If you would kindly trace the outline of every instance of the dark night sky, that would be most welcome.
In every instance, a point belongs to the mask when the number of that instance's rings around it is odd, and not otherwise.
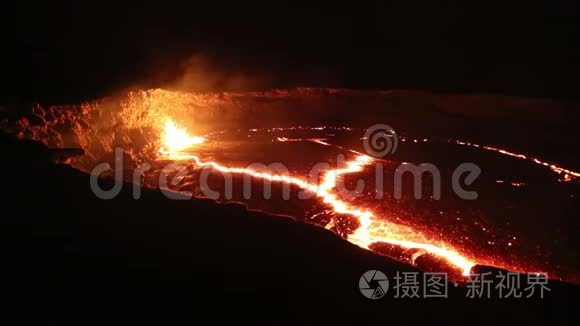
[[[85,5],[77,2],[4,8],[2,20],[2,97],[6,100],[23,100],[65,102],[101,96],[135,83],[153,86],[169,81],[178,74],[181,62],[193,54],[202,55],[222,74],[243,74],[269,77],[268,87],[318,86],[364,88],[398,88],[461,92],[485,92],[538,97],[577,98],[576,90],[580,84],[580,30],[577,6],[573,1],[535,5],[524,2],[518,5],[467,2],[461,5],[443,5],[437,1],[411,4],[407,1],[359,2],[343,4],[312,5],[291,2],[284,4],[230,6],[223,4],[210,8],[191,2],[181,5],[159,2],[154,5],[145,4]]]

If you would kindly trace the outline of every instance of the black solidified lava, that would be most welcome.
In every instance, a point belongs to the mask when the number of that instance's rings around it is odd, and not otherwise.
[[[359,290],[359,279],[366,270],[382,270],[390,279],[396,272],[418,271],[412,267],[371,253],[354,246],[328,231],[292,220],[246,210],[244,206],[233,204],[218,204],[210,200],[196,199],[184,201],[169,200],[159,191],[143,190],[141,199],[133,200],[131,185],[125,184],[120,194],[112,200],[100,200],[90,191],[88,175],[65,165],[53,164],[54,152],[37,142],[17,140],[2,134],[3,211],[1,219],[0,320],[2,324],[61,323],[167,323],[173,320],[196,322],[204,320],[280,324],[322,323],[327,324],[425,323],[497,324],[567,324],[576,313],[571,305],[580,292],[578,286],[550,281],[550,290],[544,299],[466,299],[467,288],[449,283],[448,299],[395,299],[391,288],[380,300],[366,299]]]

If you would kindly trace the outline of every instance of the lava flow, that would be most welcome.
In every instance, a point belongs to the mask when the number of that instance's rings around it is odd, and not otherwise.
[[[564,182],[568,182],[573,180],[573,178],[580,178],[580,172],[570,170],[559,166],[555,164],[544,161],[539,158],[535,157],[531,157],[528,155],[523,155],[525,154],[511,152],[504,149],[499,148],[487,145],[481,145],[473,143],[456,140],[455,143],[459,145],[472,147],[479,148],[489,151],[512,157],[525,160],[528,160],[536,164],[547,167],[552,171],[564,177],[558,181]]]
[[[160,153],[166,158],[174,160],[193,160],[198,167],[209,167],[224,173],[245,174],[257,178],[294,185],[306,191],[313,193],[325,204],[330,206],[335,213],[348,215],[356,218],[359,224],[358,228],[351,234],[346,237],[348,241],[367,250],[373,243],[385,243],[398,246],[407,249],[415,249],[420,250],[419,255],[428,253],[443,258],[450,264],[459,269],[464,276],[469,275],[472,267],[477,264],[473,261],[467,258],[446,244],[433,244],[418,232],[414,232],[406,227],[384,221],[369,210],[352,205],[342,200],[333,192],[341,175],[362,171],[364,166],[369,164],[374,160],[368,155],[359,155],[353,160],[346,162],[346,167],[328,170],[324,175],[320,184],[313,184],[304,179],[288,175],[274,174],[247,168],[228,167],[214,161],[203,162],[198,156],[182,152],[190,145],[199,143],[202,138],[188,135],[187,131],[175,127],[174,122],[168,122],[162,137],[163,143]],[[419,239],[424,241],[414,241]]]
[[[495,147],[453,140],[447,142],[475,149],[456,153],[454,147],[441,144],[428,138],[412,139],[401,135],[400,141],[410,143],[386,161],[370,157],[359,149],[363,128],[338,120],[335,126],[325,125],[328,117],[326,105],[332,105],[338,116],[350,117],[352,99],[356,98],[356,106],[374,104],[375,96],[391,99],[392,93],[360,93],[355,91],[302,89],[253,93],[191,93],[154,89],[72,106],[34,106],[30,115],[5,126],[21,138],[39,141],[52,148],[82,148],[85,154],[71,161],[71,166],[89,174],[99,162],[115,163],[115,148],[122,148],[127,158],[125,169],[130,172],[143,163],[155,163],[143,177],[143,186],[159,188],[158,179],[166,160],[177,160],[191,167],[205,167],[216,173],[211,178],[212,186],[225,191],[220,173],[235,175],[241,179],[272,180],[275,188],[288,186],[312,195],[306,200],[280,201],[242,198],[242,192],[224,193],[224,199],[245,202],[249,208],[293,217],[329,230],[358,246],[429,271],[439,266],[457,276],[468,274],[474,265],[486,265],[517,272],[540,271],[549,273],[550,277],[580,282],[575,253],[579,244],[575,237],[565,235],[576,220],[579,172],[540,158]],[[404,197],[398,201],[389,196],[392,185],[389,179],[400,162],[430,162],[434,150],[439,150],[437,159],[448,156],[453,159],[441,161],[443,173],[453,168],[449,162],[488,159],[484,151],[525,161],[558,175],[558,183],[550,178],[537,184],[548,190],[541,193],[524,180],[500,179],[518,163],[513,160],[496,161],[491,156],[485,172],[495,183],[477,183],[484,199],[478,202],[456,201],[452,195],[438,201],[427,198],[417,201]],[[374,201],[374,191],[363,192],[356,198],[343,196],[342,185],[354,177],[376,187],[379,164],[385,168],[383,178],[386,196]],[[191,192],[198,196],[205,195],[199,184],[202,169],[194,168],[174,188]],[[314,165],[331,161],[335,153],[347,158],[330,167],[325,167],[319,180],[312,180],[308,173]],[[285,164],[291,172],[275,172],[249,163],[272,163],[272,159]],[[504,182],[520,190],[516,191],[495,185]],[[321,105],[320,97],[337,99]],[[432,132],[429,126],[420,126],[426,135]],[[529,169],[530,178],[538,176],[535,169]],[[125,173],[127,183],[134,173]]]

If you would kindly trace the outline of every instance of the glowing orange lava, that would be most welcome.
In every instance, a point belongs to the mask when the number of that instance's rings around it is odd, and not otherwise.
[[[315,98],[317,102],[320,94],[355,94],[347,90],[325,90],[301,89],[286,91],[247,93],[187,93],[156,89],[128,93],[127,96],[106,98],[97,101],[70,106],[34,106],[30,117],[22,117],[14,127],[20,138],[37,140],[52,148],[82,148],[86,154],[71,162],[72,166],[85,172],[91,171],[99,162],[108,160],[116,147],[124,148],[131,161],[137,164],[148,162],[158,157],[180,160],[189,160],[200,166],[208,166],[218,171],[242,174],[295,186],[315,195],[317,199],[328,207],[327,211],[347,215],[358,222],[358,227],[346,236],[349,241],[361,247],[375,250],[376,244],[385,243],[408,249],[411,262],[423,255],[435,255],[448,262],[465,274],[477,263],[523,272],[527,270],[526,264],[512,263],[510,256],[502,257],[481,251],[476,247],[463,247],[461,237],[440,241],[444,234],[422,234],[422,224],[407,226],[389,214],[370,210],[368,206],[341,197],[336,185],[345,175],[371,169],[368,165],[381,160],[333,143],[326,138],[301,138],[311,134],[317,137],[331,137],[340,132],[360,132],[359,128],[343,126],[292,126],[251,129],[251,133],[273,133],[277,142],[310,142],[339,149],[351,160],[325,172],[320,182],[311,181],[306,175],[280,175],[264,169],[258,170],[227,166],[215,161],[204,161],[199,157],[186,152],[190,147],[201,146],[214,136],[239,127],[255,117],[250,115],[242,117],[247,111],[240,98],[248,99],[250,103],[264,103],[296,96],[309,101]],[[580,172],[565,168],[541,158],[504,149],[449,139],[450,143],[471,147],[527,161],[557,174],[559,182],[579,182]],[[325,227],[334,231],[343,227],[342,216],[334,216]],[[509,187],[526,187],[525,180],[506,180],[495,181]],[[430,142],[431,138],[409,138],[401,135],[400,141],[410,143]],[[196,126],[196,132],[205,132],[204,137],[191,135],[181,122]],[[223,108],[228,114],[217,114],[215,108]],[[276,119],[266,118],[262,121],[279,121],[276,113]]]
[[[540,159],[536,157],[532,157],[523,154],[511,152],[504,149],[497,148],[492,146],[485,146],[473,143],[456,140],[455,143],[459,145],[480,148],[508,156],[521,159],[528,160],[534,163],[548,168],[559,175],[563,175],[563,178],[559,179],[560,182],[568,182],[573,180],[573,178],[580,178],[580,172],[573,171],[547,162]]]
[[[173,121],[168,119],[166,122],[163,134],[162,135],[162,142],[165,151],[174,152],[181,151],[190,147],[194,145],[203,143],[206,140],[202,137],[196,136],[191,136],[183,129],[177,127]]]
[[[387,243],[407,249],[420,249],[420,255],[427,253],[435,255],[444,259],[449,263],[459,269],[463,275],[469,275],[472,267],[477,264],[461,254],[449,245],[430,240],[425,236],[409,227],[391,223],[375,215],[372,211],[351,205],[339,198],[337,194],[333,192],[341,175],[363,171],[364,166],[374,161],[372,157],[363,154],[357,155],[354,160],[346,162],[346,166],[326,171],[320,184],[310,183],[304,179],[288,175],[273,174],[248,168],[228,167],[213,161],[204,162],[198,156],[182,152],[189,146],[198,143],[199,137],[189,136],[185,130],[176,128],[174,123],[168,122],[162,140],[164,145],[160,151],[166,158],[177,160],[193,160],[198,167],[210,167],[223,173],[245,174],[257,178],[294,185],[317,196],[324,203],[331,207],[335,213],[348,215],[356,218],[360,224],[353,234],[348,235],[347,240],[352,243],[368,250],[373,243]]]

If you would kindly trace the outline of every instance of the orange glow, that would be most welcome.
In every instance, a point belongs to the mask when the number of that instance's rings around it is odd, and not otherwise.
[[[191,147],[195,145],[203,143],[206,140],[202,137],[196,136],[191,136],[183,129],[177,127],[173,121],[168,119],[166,122],[162,137],[163,150],[171,152],[181,151]]]
[[[341,175],[363,171],[364,166],[368,165],[375,159],[366,155],[357,155],[354,160],[346,162],[345,167],[327,170],[320,184],[310,183],[304,179],[288,175],[273,174],[248,168],[228,167],[213,161],[204,162],[198,156],[182,152],[182,148],[190,146],[192,137],[182,130],[175,132],[174,125],[168,124],[163,139],[163,147],[160,151],[167,158],[175,160],[193,160],[198,167],[210,167],[223,173],[245,174],[257,178],[290,184],[314,194],[324,203],[332,208],[335,213],[348,215],[358,219],[359,225],[355,232],[346,237],[348,241],[360,247],[367,249],[374,243],[387,243],[407,249],[422,249],[421,254],[429,253],[442,258],[460,270],[463,275],[469,275],[472,268],[476,263],[465,257],[448,245],[430,239],[409,227],[389,222],[377,216],[369,210],[349,204],[341,199],[333,192]],[[333,224],[332,219],[325,228],[331,228]]]
[[[573,178],[580,178],[580,172],[573,171],[556,165],[557,164],[551,164],[536,157],[531,157],[523,154],[517,153],[494,147],[490,146],[484,146],[468,142],[456,140],[455,143],[459,145],[480,148],[490,151],[502,154],[508,156],[521,159],[528,160],[536,164],[544,166],[556,173],[565,176],[558,181],[562,182],[568,182],[573,180]]]
[[[345,175],[371,169],[368,165],[382,160],[369,157],[352,149],[340,146],[325,138],[298,138],[307,136],[324,137],[340,131],[361,131],[357,128],[329,126],[306,127],[302,126],[271,127],[251,130],[251,134],[273,132],[272,142],[310,142],[339,149],[348,156],[349,161],[333,169],[326,171],[319,182],[310,181],[306,175],[282,175],[269,173],[264,169],[256,170],[226,165],[217,161],[202,161],[201,157],[186,151],[201,145],[217,134],[244,126],[236,115],[216,115],[214,108],[227,108],[229,112],[238,112],[240,97],[259,100],[284,98],[293,94],[300,96],[312,96],[309,90],[260,93],[188,93],[157,89],[144,91],[132,92],[120,98],[108,98],[75,106],[33,107],[33,120],[22,118],[19,122],[19,137],[38,140],[50,147],[82,148],[86,154],[72,161],[71,166],[86,172],[91,171],[97,163],[108,159],[117,147],[124,148],[131,160],[137,164],[151,161],[157,158],[167,158],[177,160],[191,160],[197,165],[210,167],[217,171],[248,175],[277,182],[293,185],[315,195],[318,201],[328,207],[327,211],[347,215],[348,219],[356,220],[354,232],[349,220],[348,229],[351,233],[344,236],[352,243],[372,251],[379,247],[374,244],[385,243],[409,250],[413,262],[423,255],[440,257],[465,274],[477,263],[523,272],[529,268],[525,263],[513,261],[510,256],[504,258],[469,245],[453,233],[424,234],[420,231],[430,232],[433,228],[420,222],[410,226],[397,221],[399,217],[370,206],[376,204],[367,202],[362,204],[341,197],[336,185]],[[503,149],[455,140],[450,142],[523,160],[555,173],[559,182],[579,182],[580,174],[534,156],[521,154]],[[340,215],[329,220],[325,228],[335,231],[345,226]],[[521,183],[506,178],[495,182],[510,187],[517,187]],[[429,138],[408,138],[400,136],[401,142],[431,142]],[[202,137],[190,134],[186,126],[195,126],[195,132],[199,135],[212,131]],[[302,132],[313,131],[326,131],[322,133]]]

